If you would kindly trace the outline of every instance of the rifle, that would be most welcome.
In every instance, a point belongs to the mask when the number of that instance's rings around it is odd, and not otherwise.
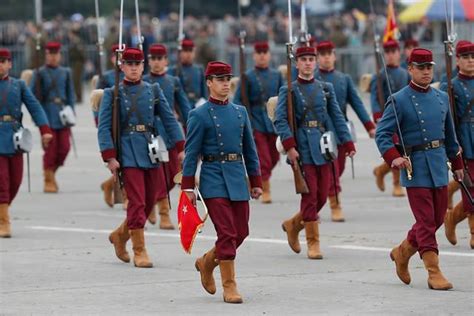
[[[308,32],[308,28],[306,14],[306,1],[304,0],[300,0],[301,10],[301,17],[300,26],[299,39],[300,43],[304,43],[306,46],[310,46],[310,40],[311,36]]]
[[[246,107],[250,119],[251,115],[250,103],[248,98],[247,89],[247,77],[245,73],[246,69],[245,54],[245,41],[246,33],[242,26],[241,18],[242,20],[241,11],[240,0],[237,0],[239,25],[240,30],[239,35],[239,56],[240,78],[240,91],[242,104]]]
[[[176,69],[175,76],[179,78],[181,74],[181,69],[180,54],[182,50],[182,42],[185,37],[184,34],[184,0],[180,0],[179,22],[179,28],[177,42],[178,46],[177,47],[177,52]]]
[[[98,62],[97,66],[98,65],[97,69],[98,69],[99,80],[101,80],[103,75],[104,59],[104,51],[103,49],[104,39],[101,35],[100,27],[99,22],[100,15],[99,12],[99,6],[98,1],[100,0],[95,0],[95,6],[97,30],[97,45],[99,58]]]
[[[135,4],[136,22],[137,27],[138,45],[138,50],[139,48],[142,52],[143,50],[143,42],[144,40],[141,33],[140,17],[139,13],[139,9],[138,0],[135,0]]]
[[[291,0],[288,0],[289,31],[289,40],[286,44],[287,52],[287,80],[288,84],[287,103],[287,116],[290,129],[294,136],[295,141],[297,141],[296,130],[296,124],[295,111],[293,105],[292,83],[291,72],[291,63],[293,56],[293,48],[294,42],[292,30],[291,4]],[[296,193],[300,194],[304,194],[309,193],[309,189],[306,183],[303,172],[302,167],[301,160],[296,163],[291,165],[293,173]]]
[[[381,65],[380,58],[381,54],[380,49],[380,35],[377,34],[375,23],[375,19],[376,17],[372,5],[371,1],[371,7],[372,15],[374,16],[374,20],[372,24],[373,33],[374,37],[374,52],[376,71],[376,84],[377,100],[381,108],[382,113],[384,111],[385,101],[382,82],[382,78],[380,74],[381,70]]]
[[[35,36],[35,49],[36,53],[35,58],[35,69],[36,73],[35,82],[35,90],[34,92],[36,97],[40,103],[43,101],[43,97],[41,89],[41,80],[39,71],[41,60],[41,40],[42,36],[41,32],[42,16],[42,0],[35,0],[35,16],[36,22],[37,32]]]

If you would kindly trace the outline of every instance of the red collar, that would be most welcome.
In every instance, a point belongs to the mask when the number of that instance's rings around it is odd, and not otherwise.
[[[160,74],[154,73],[150,71],[150,75],[154,77],[162,77],[166,75],[166,71]]]
[[[8,75],[4,76],[4,77],[0,79],[0,81],[7,81],[9,79],[9,75]]]
[[[464,80],[470,80],[474,79],[474,76],[470,76],[463,74],[460,72],[458,74],[459,79]]]
[[[266,70],[269,68],[267,67],[261,67],[255,66],[255,69],[262,71]]]
[[[141,80],[138,80],[134,82],[130,81],[126,79],[124,79],[123,82],[124,85],[131,86],[137,85],[141,83]]]
[[[298,76],[297,79],[299,83],[304,84],[309,84],[314,83],[314,77],[308,80],[306,79],[304,79]]]
[[[229,99],[223,100],[225,101],[218,100],[212,97],[209,97],[209,102],[219,105],[227,105],[229,101],[227,100]]]
[[[319,70],[321,73],[325,73],[326,74],[334,72],[335,69],[334,68],[330,70],[326,70],[326,69],[319,68]]]
[[[412,81],[410,81],[409,86],[414,90],[421,93],[426,93],[430,91],[431,87],[429,84],[427,87],[423,87],[419,85],[418,85]]]

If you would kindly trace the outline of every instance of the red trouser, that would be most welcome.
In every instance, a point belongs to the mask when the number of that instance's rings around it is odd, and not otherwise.
[[[61,129],[52,129],[53,138],[44,152],[43,159],[43,170],[49,169],[56,170],[63,165],[69,152],[70,148],[70,137],[71,133],[70,128],[65,128]]]
[[[146,221],[156,202],[159,198],[160,193],[164,191],[166,197],[166,190],[163,190],[164,182],[160,182],[160,173],[162,173],[161,167],[148,169],[124,167],[123,170],[123,175],[124,185],[128,200],[127,215],[127,222],[129,229],[139,229],[144,228]]]
[[[445,214],[447,210],[447,186],[436,188],[407,188],[408,199],[416,222],[408,233],[407,239],[413,247],[418,248],[420,256],[427,251],[434,251],[438,252],[438,247],[436,239],[436,232],[442,224],[443,226]]]
[[[0,156],[0,204],[11,204],[19,190],[22,181],[23,171],[23,153],[18,153],[12,156]]]
[[[338,149],[338,156],[336,161],[334,161],[334,165],[336,177],[336,179],[334,179],[334,175],[332,169],[331,172],[330,181],[329,196],[335,196],[337,191],[337,194],[341,192],[340,178],[345,170],[346,156],[345,150],[343,146],[339,144]]]
[[[174,148],[169,150],[169,162],[163,164],[166,169],[166,174],[163,174],[163,178],[166,175],[167,180],[168,184],[167,188],[168,192],[172,190],[173,189],[175,185],[174,180],[175,175],[179,173],[181,169],[181,166],[178,157],[178,152],[176,148]]]
[[[265,181],[269,180],[271,176],[271,172],[278,162],[280,158],[280,154],[276,148],[276,143],[277,135],[275,134],[264,133],[254,130],[253,133],[256,145],[259,158],[262,177],[262,180]]]
[[[470,202],[468,198],[465,194],[463,190],[461,190],[462,194],[463,207],[465,212],[469,214],[469,213],[474,214],[474,207]],[[469,171],[469,175],[471,179],[471,183],[472,181],[474,184],[474,160],[466,160],[466,166]],[[470,187],[469,190],[472,196],[474,197],[474,187]]]
[[[220,260],[233,260],[236,256],[236,249],[242,244],[244,240],[249,234],[249,228],[248,224],[249,220],[249,205],[248,201],[232,201],[226,198],[210,198],[205,200],[208,209],[209,215],[213,223],[217,233],[216,250],[216,257]]]
[[[326,202],[329,190],[331,172],[331,168],[330,164],[318,166],[310,164],[303,165],[303,170],[305,175],[305,179],[309,189],[309,193],[301,195],[300,211],[301,211],[304,223],[318,220],[319,218],[318,214]]]

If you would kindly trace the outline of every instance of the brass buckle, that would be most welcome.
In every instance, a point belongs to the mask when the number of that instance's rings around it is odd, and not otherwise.
[[[146,130],[145,125],[136,125],[136,131],[139,132],[145,132]]]
[[[318,121],[314,120],[310,121],[307,122],[309,128],[310,127],[318,127]]]
[[[431,146],[433,149],[441,147],[440,146],[440,141],[438,140],[433,141],[431,142]]]
[[[196,96],[196,94],[192,92],[190,92],[189,91],[188,96],[190,99],[194,99]]]
[[[53,100],[54,103],[57,104],[62,104],[62,102],[61,98],[57,97],[56,96]]]
[[[5,122],[9,122],[13,121],[13,117],[10,115],[4,115],[2,118],[3,121]]]
[[[237,161],[238,159],[238,155],[235,153],[230,153],[232,154],[228,154],[228,160],[231,161]]]

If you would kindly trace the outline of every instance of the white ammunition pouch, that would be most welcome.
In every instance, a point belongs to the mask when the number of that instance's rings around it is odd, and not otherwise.
[[[201,106],[207,102],[206,99],[205,99],[201,97],[200,100],[199,98],[195,104],[195,108],[197,108]]]
[[[354,121],[347,120],[346,123],[348,129],[351,136],[352,141],[355,143],[357,142],[357,136],[355,126],[353,122]]]
[[[31,132],[29,129],[21,127],[20,129],[15,132],[13,136],[13,140],[14,146],[16,151],[21,152],[31,152],[33,145],[33,137]]]
[[[162,137],[160,136],[156,136],[152,135],[149,142],[148,143],[148,151],[149,157],[152,163],[169,162],[169,153],[166,147],[166,145]]]
[[[338,154],[337,143],[336,135],[332,131],[328,131],[324,133],[323,133],[320,140],[320,149],[323,156],[327,161],[332,161],[336,159]]]
[[[69,105],[65,105],[59,113],[60,119],[61,122],[63,126],[70,127],[74,126],[76,123],[76,119],[75,114],[72,107]]]
[[[278,136],[276,140],[276,148],[279,153],[284,155],[286,154],[286,150],[284,148],[283,144],[282,144],[280,136]]]

